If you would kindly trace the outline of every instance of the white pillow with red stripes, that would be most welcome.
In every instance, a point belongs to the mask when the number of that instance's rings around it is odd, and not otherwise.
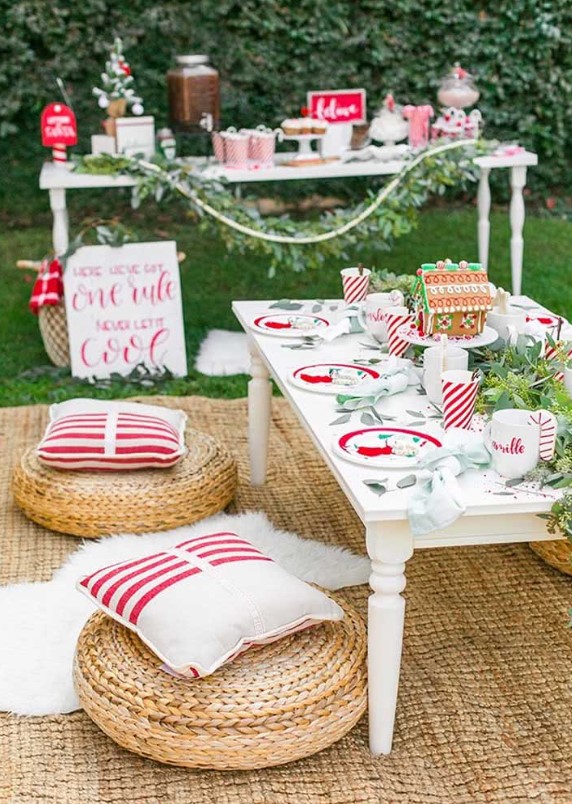
[[[155,468],[169,468],[176,464],[186,452],[184,434],[187,417],[182,411],[142,404],[85,399],[73,399],[50,407],[50,421],[37,450],[38,459],[44,464],[58,469],[75,470],[129,470]]]
[[[246,540],[234,533],[222,532],[192,538],[164,551],[105,567],[81,579],[77,587],[106,613],[136,633],[163,662],[167,670],[187,678],[207,676],[252,646],[268,644],[286,635],[315,625],[325,620],[340,620],[343,616],[343,610],[323,593],[290,574]]]

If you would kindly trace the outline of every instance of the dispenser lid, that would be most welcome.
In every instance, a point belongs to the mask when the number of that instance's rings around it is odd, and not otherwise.
[[[191,54],[187,55],[178,55],[176,58],[176,62],[179,64],[189,66],[193,66],[205,64],[208,64],[209,60],[208,55],[200,54]]]

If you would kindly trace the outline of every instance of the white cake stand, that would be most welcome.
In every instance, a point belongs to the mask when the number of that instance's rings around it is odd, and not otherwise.
[[[318,158],[319,154],[313,150],[311,144],[313,140],[319,140],[323,138],[324,134],[309,133],[311,134],[291,135],[283,135],[282,139],[285,141],[299,141],[298,152],[293,158],[294,161],[306,161],[313,158]]]
[[[485,326],[482,332],[475,336],[447,336],[448,344],[468,349],[482,347],[494,343],[499,337],[497,332],[489,326]],[[409,324],[405,324],[397,330],[397,335],[403,340],[415,345],[423,347],[427,347],[439,345],[441,334],[428,335],[422,336],[416,329],[412,329]]]

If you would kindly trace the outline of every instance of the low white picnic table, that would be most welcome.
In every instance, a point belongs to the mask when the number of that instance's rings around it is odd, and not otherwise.
[[[481,156],[474,160],[480,169],[480,176],[477,197],[478,219],[478,256],[481,263],[488,268],[489,257],[491,196],[489,182],[490,171],[496,169],[509,169],[511,199],[509,208],[512,293],[521,294],[523,263],[523,230],[525,218],[523,191],[526,184],[527,168],[538,164],[538,156],[534,153],[525,151],[511,156]],[[292,158],[292,154],[281,154],[276,155],[276,165],[270,168],[244,170],[215,167],[203,158],[187,160],[199,170],[208,170],[211,174],[222,177],[230,183],[237,184],[271,181],[286,181],[310,179],[337,179],[372,176],[389,176],[399,173],[405,165],[403,160],[381,161],[337,161],[319,165],[299,167],[286,166],[280,163]],[[128,176],[95,175],[74,172],[70,165],[62,167],[45,162],[40,175],[40,188],[48,191],[53,218],[53,247],[56,254],[65,253],[69,242],[69,225],[66,201],[66,190],[132,187],[136,180]]]
[[[340,457],[333,448],[333,439],[353,430],[363,430],[358,410],[350,422],[337,423],[336,397],[298,388],[289,381],[290,374],[296,369],[330,361],[347,365],[375,354],[364,348],[364,334],[347,335],[307,350],[292,350],[287,346],[300,342],[272,336],[252,327],[258,316],[284,311],[269,309],[271,301],[234,301],[233,311],[249,337],[252,359],[248,393],[251,484],[265,484],[267,464],[273,460],[268,448],[272,395],[270,379],[275,381],[364,526],[367,551],[372,562],[371,589],[368,611],[368,668],[370,749],[375,754],[387,754],[391,751],[400,674],[401,653],[404,634],[406,563],[416,548],[481,545],[554,539],[538,514],[547,512],[561,493],[546,487],[542,492],[510,489],[494,470],[469,470],[459,477],[459,495],[466,507],[466,513],[447,528],[416,537],[412,535],[407,516],[407,501],[412,488],[398,488],[395,483],[413,470],[362,466]],[[427,424],[442,434],[441,425],[428,417],[435,413],[426,396],[420,396],[412,385],[405,392],[384,398],[376,407],[380,414],[395,417],[390,426],[411,426],[410,418],[424,416]],[[388,492],[379,497],[364,481],[386,478]],[[334,322],[343,304],[337,301],[338,313],[330,311],[330,301],[318,315]],[[514,304],[535,306],[533,301],[523,296],[512,299]],[[311,301],[296,313],[311,314],[317,302]],[[538,312],[547,310],[537,305]]]

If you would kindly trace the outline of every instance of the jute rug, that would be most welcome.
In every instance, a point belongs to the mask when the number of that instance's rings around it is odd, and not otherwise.
[[[195,772],[162,766],[130,754],[112,743],[83,713],[49,718],[22,719],[0,715],[0,801],[15,804],[46,802],[68,803],[193,804],[347,804],[351,802],[433,804],[480,804],[534,801],[543,804],[572,803],[572,642],[566,612],[572,598],[572,582],[538,560],[524,545],[418,551],[408,565],[406,634],[394,748],[392,756],[373,759],[368,752],[366,718],[343,740],[322,753],[289,766],[254,772]],[[192,425],[220,437],[234,452],[240,465],[241,483],[233,511],[265,510],[277,526],[363,551],[363,529],[323,463],[308,448],[309,442],[283,400],[274,400],[268,485],[254,490],[247,484],[246,402],[171,398],[160,401],[187,410]],[[20,451],[38,439],[46,418],[46,407],[0,409],[0,582],[47,579],[78,541],[46,531],[25,520],[12,505],[9,489],[10,470]],[[368,589],[361,587],[345,591],[349,599],[365,614]]]

